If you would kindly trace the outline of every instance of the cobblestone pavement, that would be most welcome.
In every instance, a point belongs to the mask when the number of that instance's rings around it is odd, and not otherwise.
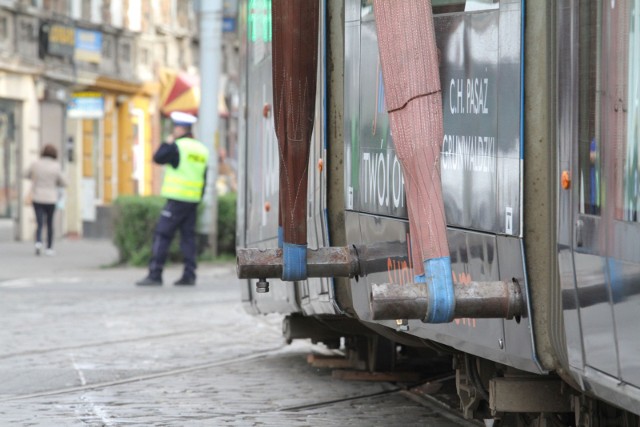
[[[144,275],[144,269],[100,267],[114,260],[115,252],[107,243],[62,243],[55,258],[35,258],[29,245],[0,245],[0,319],[0,426],[215,426],[219,425],[250,426],[376,426],[413,425],[447,427],[467,424],[453,416],[439,413],[438,407],[421,405],[407,398],[392,384],[332,380],[330,371],[314,369],[306,363],[306,354],[318,348],[303,340],[287,347],[281,336],[281,318],[277,316],[251,317],[241,307],[239,291],[232,266],[205,265],[199,268],[199,284],[192,289],[165,285],[159,288],[136,288],[132,283]],[[178,277],[180,268],[172,267],[164,281]]]

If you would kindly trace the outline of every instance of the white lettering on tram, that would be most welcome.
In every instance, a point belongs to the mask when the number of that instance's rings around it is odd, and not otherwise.
[[[449,110],[451,114],[489,114],[488,98],[489,88],[489,78],[477,78],[457,79],[451,78],[449,86]]]
[[[377,152],[363,152],[361,162],[361,200],[364,205],[384,207],[403,208],[405,203],[404,188],[404,178],[399,160],[393,150],[388,150]]]
[[[445,134],[443,144],[441,159],[441,165],[443,169],[480,172],[495,173],[496,166],[495,137],[464,135],[449,135]]]

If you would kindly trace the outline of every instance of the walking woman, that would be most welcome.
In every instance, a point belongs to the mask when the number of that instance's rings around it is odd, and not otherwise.
[[[33,163],[29,168],[25,176],[32,181],[31,197],[35,212],[37,224],[36,238],[35,247],[36,255],[40,255],[43,248],[42,237],[42,231],[45,220],[47,227],[47,246],[44,254],[51,256],[54,255],[53,247],[53,218],[56,206],[58,201],[61,188],[66,186],[66,182],[62,174],[61,167],[57,160],[57,150],[52,144],[48,144],[43,147],[40,159]]]

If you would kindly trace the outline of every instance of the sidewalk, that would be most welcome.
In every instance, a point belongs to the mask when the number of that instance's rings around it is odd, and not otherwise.
[[[0,242],[0,281],[25,278],[46,277],[53,277],[63,275],[88,273],[112,264],[118,259],[118,253],[116,247],[108,240],[86,239],[70,240],[65,239],[54,242],[55,256],[35,255],[34,244],[30,242]]]
[[[35,255],[33,242],[0,242],[0,282],[28,279],[45,279],[49,281],[56,279],[89,279],[93,278],[121,282],[132,283],[144,277],[148,273],[146,267],[112,266],[118,259],[118,251],[109,239],[64,239],[56,241],[54,246],[55,256]],[[234,273],[234,266],[232,262],[222,264],[198,263],[198,282],[204,282],[220,275]],[[182,264],[168,264],[165,269],[164,279],[165,283],[171,283],[180,277],[182,270]]]

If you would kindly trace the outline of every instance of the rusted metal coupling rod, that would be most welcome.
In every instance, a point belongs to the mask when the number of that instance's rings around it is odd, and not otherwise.
[[[359,274],[360,268],[355,248],[341,247],[325,247],[317,249],[307,249],[307,277],[352,277]],[[261,278],[259,279],[282,278],[283,262],[282,249],[264,249],[238,248],[237,253],[237,274],[239,279]]]
[[[468,284],[454,284],[455,301],[454,318],[497,318],[510,319],[522,315],[526,312],[524,298],[519,284],[515,279],[510,281],[482,282],[472,282]],[[433,299],[429,292],[429,288],[425,283],[393,284],[373,284],[370,301],[373,320],[417,319],[424,320],[428,311],[435,308],[431,306]]]

